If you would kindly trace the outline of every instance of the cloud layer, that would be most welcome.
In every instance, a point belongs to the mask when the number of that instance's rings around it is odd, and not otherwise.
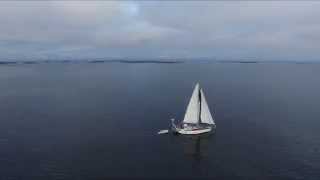
[[[320,2],[312,1],[307,2],[299,1],[245,1],[241,2],[227,1],[202,1],[198,2],[188,1],[168,1],[164,2],[152,1],[51,1],[44,2],[37,1],[0,1],[0,58],[19,59],[27,57],[40,59],[53,58],[79,58],[102,57],[144,58],[207,57],[222,59],[286,60],[320,60],[320,55],[318,51],[320,44]]]

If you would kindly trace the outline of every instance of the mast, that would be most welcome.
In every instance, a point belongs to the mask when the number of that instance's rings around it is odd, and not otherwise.
[[[198,120],[198,124],[201,123],[201,91],[200,87],[198,92],[199,106],[199,113]]]

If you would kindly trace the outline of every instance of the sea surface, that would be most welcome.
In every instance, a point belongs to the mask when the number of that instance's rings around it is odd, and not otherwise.
[[[320,64],[272,63],[156,63],[57,63],[29,64],[0,64],[0,180],[87,179],[127,178],[194,178],[199,177],[217,179],[238,180],[257,179],[261,180],[272,179],[293,179],[320,180]],[[202,86],[208,103],[217,125],[216,133],[199,136],[177,136],[170,134],[157,135],[158,130],[169,128],[171,118],[181,121],[196,81]]]

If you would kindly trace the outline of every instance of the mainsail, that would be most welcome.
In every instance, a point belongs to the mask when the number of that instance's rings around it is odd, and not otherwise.
[[[201,121],[202,123],[213,124],[211,125],[215,124],[211,114],[207,103],[205,98],[204,93],[201,88],[200,92],[201,94]]]
[[[199,102],[199,84],[196,84],[195,88],[193,92],[186,111],[183,122],[185,123],[196,124],[199,122],[199,107],[200,109]]]
[[[193,124],[204,123],[213,125],[215,124],[210,112],[209,108],[207,103],[203,92],[202,89],[199,88],[199,84],[196,84],[195,88],[193,92],[186,111],[184,118],[183,123],[188,123]]]

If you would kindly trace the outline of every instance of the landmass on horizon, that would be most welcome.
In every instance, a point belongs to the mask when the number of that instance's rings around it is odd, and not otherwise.
[[[317,61],[294,61],[286,60],[279,61],[281,60],[275,61],[262,61],[256,60],[258,61],[246,60],[226,60],[204,59],[174,59],[170,60],[166,59],[139,59],[141,60],[135,59],[136,60],[130,59],[78,59],[66,59],[62,60],[18,60],[20,61],[6,60],[7,61],[0,60],[0,65],[21,64],[42,64],[63,63],[123,63],[134,64],[141,63],[162,64],[168,64],[189,63],[242,63],[246,64],[259,63],[288,63],[303,64],[307,64],[320,63]]]

